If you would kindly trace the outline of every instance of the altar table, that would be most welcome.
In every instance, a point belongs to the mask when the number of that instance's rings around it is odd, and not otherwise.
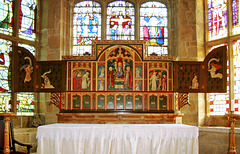
[[[198,146],[198,127],[180,124],[51,124],[49,125],[39,126],[37,132],[37,136],[38,144],[37,153],[40,154],[198,154],[199,149]]]

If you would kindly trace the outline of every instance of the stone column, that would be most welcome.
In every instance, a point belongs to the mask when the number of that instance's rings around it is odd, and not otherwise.
[[[102,24],[101,31],[101,38],[102,40],[106,40],[106,33],[107,29],[106,31],[107,23],[106,24],[107,20],[107,4],[105,0],[102,4],[102,6],[101,10],[102,10],[101,18],[102,22],[101,20]]]
[[[135,40],[140,40],[140,19],[139,21],[140,17],[140,5],[138,0],[137,3],[135,5]]]

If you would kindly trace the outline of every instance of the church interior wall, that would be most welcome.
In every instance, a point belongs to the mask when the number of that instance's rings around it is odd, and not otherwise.
[[[205,55],[204,48],[204,36],[203,1],[199,0],[192,1],[186,0],[178,0],[170,1],[165,0],[164,2],[168,4],[171,8],[169,11],[170,15],[169,20],[171,23],[169,27],[169,37],[170,47],[169,45],[170,55],[177,56],[179,61],[180,60],[194,61],[203,59]],[[70,54],[71,52],[71,30],[71,18],[69,18],[71,13],[70,9],[77,0],[43,0],[41,7],[42,21],[40,33],[41,34],[41,38],[37,60],[61,60],[63,55]],[[184,106],[181,111],[184,115],[182,120],[184,124],[198,126],[220,126],[225,127],[227,124],[227,117],[223,116],[209,116],[206,105],[205,94],[190,94],[190,100],[191,106]],[[200,147],[200,153],[205,153],[214,149],[222,154],[222,151],[227,151],[229,139],[229,132],[213,132],[200,129],[199,143]],[[59,113],[59,109],[54,105],[50,103],[50,94],[41,93],[36,95],[36,109],[39,113],[40,117],[44,117],[44,124],[57,123],[57,113]],[[17,129],[26,128],[31,126],[31,117],[16,117],[14,123]],[[239,130],[236,134],[236,142],[237,150],[240,149],[240,134]],[[145,1],[131,0],[129,1],[138,6]],[[103,5],[105,7],[110,0],[96,0]],[[31,138],[26,142],[33,142],[36,146],[36,140]],[[20,134],[15,138],[22,140]],[[240,124],[239,120],[238,120],[236,124],[239,128]],[[30,130],[34,135],[35,129]],[[219,136],[222,141],[219,141]]]

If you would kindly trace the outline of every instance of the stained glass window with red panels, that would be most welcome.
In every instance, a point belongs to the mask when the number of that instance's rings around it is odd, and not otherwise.
[[[227,72],[227,93],[210,93],[209,95],[210,99],[209,97],[210,107],[210,114],[213,115],[223,115],[229,111],[229,61],[227,61],[227,69],[228,67]],[[223,44],[222,44],[214,46],[209,49],[209,53],[210,52],[214,49],[218,47],[226,45],[227,47],[227,43]]]

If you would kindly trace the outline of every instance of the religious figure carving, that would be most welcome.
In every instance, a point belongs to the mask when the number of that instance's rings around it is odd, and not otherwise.
[[[197,76],[194,72],[194,76],[192,80],[192,85],[188,88],[193,89],[198,89],[199,85]]]
[[[25,60],[28,59],[29,60],[29,64],[27,64],[23,65],[20,69],[20,71],[23,70],[25,70],[26,76],[25,74],[24,83],[29,82],[30,82],[32,78],[31,79],[31,74],[33,71],[32,61],[30,57],[26,57],[24,58]]]
[[[44,79],[44,83],[42,84],[42,88],[56,88],[52,85],[51,84],[51,83],[49,79],[46,75],[52,72],[51,71],[50,69],[47,73],[46,71],[43,75],[40,76]]]
[[[217,70],[221,68],[222,68],[222,66],[212,62],[213,61],[219,62],[219,59],[213,58],[209,60],[208,65],[208,70],[212,78],[218,78],[222,79],[223,77],[222,73],[216,73]]]

